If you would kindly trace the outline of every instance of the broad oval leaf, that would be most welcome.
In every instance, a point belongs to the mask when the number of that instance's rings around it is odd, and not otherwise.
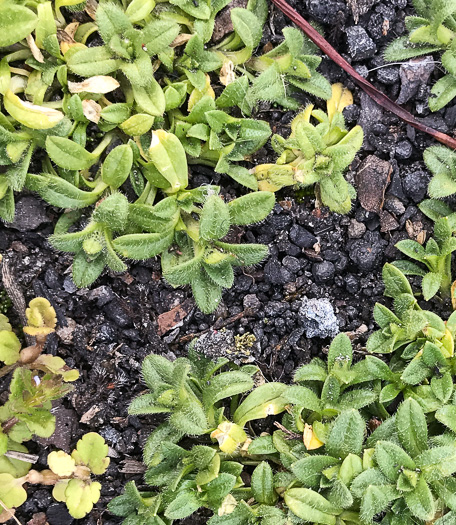
[[[396,427],[399,438],[406,451],[413,457],[417,456],[427,448],[428,433],[426,419],[423,411],[418,402],[411,398],[407,398],[399,407],[396,416]]]
[[[13,3],[5,2],[0,7],[0,47],[5,47],[14,44],[27,37],[35,28],[38,22],[38,19],[34,12],[18,3]]]
[[[342,510],[335,507],[320,494],[312,490],[305,488],[293,488],[286,491],[284,495],[285,502],[289,509],[298,517],[308,522],[317,523],[323,525],[336,525],[336,517]]]
[[[53,162],[62,168],[68,170],[80,170],[87,169],[95,163],[99,156],[94,155],[78,144],[67,138],[54,136],[48,136],[46,139],[46,151]]]
[[[230,226],[230,213],[228,207],[220,197],[216,195],[213,195],[208,198],[203,207],[200,220],[200,234],[202,238],[206,240],[219,239],[223,237],[228,233]]]
[[[102,180],[108,185],[115,189],[119,188],[125,181],[127,179],[133,164],[133,152],[129,145],[125,144],[116,147],[108,154],[102,166]]]
[[[40,130],[52,128],[58,124],[64,118],[64,114],[57,110],[43,106],[38,106],[26,101],[22,100],[9,89],[4,96],[3,101],[6,111],[16,120],[25,126],[34,129]]]

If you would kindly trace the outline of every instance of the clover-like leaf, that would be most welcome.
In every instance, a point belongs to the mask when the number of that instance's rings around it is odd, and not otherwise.
[[[11,474],[5,473],[0,473],[0,499],[7,507],[11,508],[18,507],[24,503],[27,498],[27,494],[24,488],[23,489],[24,478],[15,479]]]
[[[68,454],[63,451],[59,450],[60,451],[54,451],[49,454],[47,460],[49,467],[53,472],[59,476],[64,477],[69,477],[74,472],[76,465],[74,459]]]
[[[46,336],[54,331],[57,321],[56,314],[54,309],[47,299],[42,297],[38,297],[30,301],[29,306],[26,310],[26,315],[28,322],[27,326],[24,327],[24,332],[30,335],[37,336]]]
[[[92,433],[85,434],[78,442],[76,448],[72,453],[72,457],[78,465],[81,464],[89,467],[93,474],[99,475],[104,473],[109,466],[110,460],[107,456],[108,452],[108,447],[103,438],[99,434],[91,432]]]
[[[68,483],[65,489],[65,502],[70,513],[75,519],[81,519],[91,512],[94,504],[99,501],[101,486],[98,482],[91,482],[87,483],[79,479],[71,479]]]

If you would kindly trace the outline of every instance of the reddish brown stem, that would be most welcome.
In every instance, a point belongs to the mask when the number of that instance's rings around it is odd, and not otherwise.
[[[440,142],[453,149],[456,149],[456,140],[451,137],[428,126],[419,121],[415,117],[376,88],[359,74],[312,26],[284,0],[272,0],[273,3],[286,15],[330,58],[350,75],[351,75],[355,83],[362,89],[376,102],[385,109],[393,113],[413,127],[430,135]]]

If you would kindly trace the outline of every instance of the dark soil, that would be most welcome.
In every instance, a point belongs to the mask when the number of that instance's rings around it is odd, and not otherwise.
[[[306,299],[328,299],[334,310],[341,331],[352,333],[359,350],[375,327],[371,311],[376,301],[385,302],[380,272],[384,263],[400,257],[394,243],[425,230],[429,237],[433,227],[416,206],[425,195],[429,175],[422,162],[422,151],[432,140],[401,122],[396,116],[384,112],[354,86],[345,73],[325,57],[319,70],[333,82],[343,82],[354,94],[355,104],[345,109],[348,125],[363,124],[366,142],[347,177],[358,184],[359,193],[373,194],[375,211],[363,208],[357,199],[348,217],[315,208],[314,196],[299,196],[290,191],[278,195],[278,202],[272,214],[261,224],[232,232],[235,241],[268,243],[271,255],[261,266],[238,273],[233,288],[224,293],[223,303],[214,315],[203,315],[194,305],[189,288],[172,289],[162,278],[159,259],[131,265],[126,275],[104,274],[91,289],[77,290],[71,279],[71,256],[55,252],[46,241],[60,213],[32,195],[19,196],[16,223],[0,230],[0,251],[13,265],[17,281],[28,300],[38,295],[47,297],[56,309],[61,330],[49,343],[46,351],[63,357],[68,365],[81,370],[75,391],[59,405],[57,434],[44,446],[31,444],[30,451],[40,453],[38,468],[44,468],[46,457],[53,444],[68,450],[86,431],[98,431],[110,446],[111,464],[103,480],[102,497],[89,517],[79,522],[83,524],[111,524],[120,522],[105,510],[108,501],[121,492],[126,480],[135,479],[141,484],[141,475],[124,474],[141,461],[141,447],[157,420],[126,415],[130,400],[145,389],[140,376],[141,361],[150,351],[172,358],[184,354],[191,335],[226,326],[237,334],[254,333],[258,342],[252,354],[268,380],[291,381],[294,370],[314,356],[321,355],[331,339],[307,338],[299,310]],[[366,77],[395,101],[400,95],[405,107],[435,128],[448,133],[456,123],[456,104],[432,115],[426,103],[431,83],[442,74],[437,66],[421,72],[419,80],[396,65],[383,66],[382,51],[387,42],[404,33],[404,16],[412,11],[406,0],[295,0],[289,2],[307,18],[322,23],[329,41]],[[29,487],[30,499],[18,510],[17,517],[25,524],[38,512],[45,511],[50,525],[69,525],[74,521],[62,505],[54,502],[48,488]],[[286,133],[294,114],[263,103],[256,116],[269,121],[275,132]],[[374,175],[359,176],[360,164],[370,155],[390,163],[382,189]],[[263,42],[279,42],[286,19],[272,7]],[[205,167],[192,166],[193,185],[219,183],[221,177]],[[166,316],[159,317],[175,307],[178,321],[165,332]],[[242,191],[225,178],[226,193],[234,197]],[[446,319],[449,305],[434,303],[432,308]],[[272,153],[266,148],[253,159],[261,163]],[[191,516],[185,524],[205,523],[208,518]],[[7,388],[5,380],[0,385],[0,391]]]

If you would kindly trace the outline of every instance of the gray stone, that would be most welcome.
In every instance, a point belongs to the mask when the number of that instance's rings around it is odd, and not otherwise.
[[[313,234],[303,227],[295,223],[291,228],[289,236],[291,241],[296,245],[302,248],[310,248],[314,246],[318,241],[318,240]]]
[[[351,219],[350,222],[348,229],[348,237],[354,239],[358,239],[362,237],[366,231],[366,227],[364,223],[360,222],[359,222],[355,219]]]
[[[335,272],[335,267],[333,263],[329,261],[324,261],[322,262],[314,263],[312,267],[312,273],[316,283],[318,284],[322,284],[331,282],[334,278]]]
[[[50,218],[47,216],[44,203],[32,196],[24,196],[16,204],[16,209],[14,221],[10,224],[8,226],[23,232],[34,230],[38,228],[42,224],[51,222]]]
[[[350,55],[354,61],[360,61],[372,57],[376,51],[376,46],[363,27],[359,26],[354,26],[346,28],[347,41]]]
[[[260,308],[261,304],[260,300],[258,299],[257,295],[253,294],[248,294],[244,296],[243,300],[243,304],[244,308],[249,308],[256,309]]]
[[[316,337],[323,338],[333,338],[339,331],[339,325],[332,306],[329,300],[325,299],[309,299],[304,296],[302,305],[299,310],[298,315],[301,322],[306,333],[307,338],[312,338]]]

